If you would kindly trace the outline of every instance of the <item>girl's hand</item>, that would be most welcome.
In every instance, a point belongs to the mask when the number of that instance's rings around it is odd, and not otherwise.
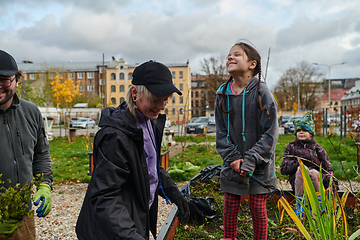
[[[240,171],[240,175],[244,177],[248,177],[247,176],[246,172],[247,173],[246,171],[241,169]]]
[[[241,164],[244,162],[244,159],[240,159],[236,160],[230,163],[230,167],[235,171],[239,173],[240,173]]]

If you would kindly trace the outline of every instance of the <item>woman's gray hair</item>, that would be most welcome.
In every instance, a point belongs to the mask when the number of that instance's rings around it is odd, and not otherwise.
[[[151,101],[153,101],[155,96],[149,91],[147,89],[144,85],[132,85],[128,90],[126,94],[126,101],[130,112],[137,118],[136,115],[135,111],[136,107],[136,103],[133,100],[132,94],[131,91],[132,87],[136,87],[138,94],[138,98],[144,97]]]
[[[132,95],[131,90],[134,86],[137,90],[138,94],[137,99],[144,97],[148,99],[147,100],[151,101],[155,101],[156,100],[156,96],[151,93],[144,85],[132,85],[128,90],[126,94],[126,98],[127,106],[132,115],[137,119],[137,116],[135,110],[137,108],[136,104],[133,100],[133,96]],[[172,94],[170,94],[169,97],[170,100],[172,98]]]

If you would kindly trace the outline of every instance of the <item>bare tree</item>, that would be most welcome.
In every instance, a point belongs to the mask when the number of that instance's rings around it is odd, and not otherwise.
[[[204,59],[201,63],[202,69],[206,76],[205,79],[205,88],[208,92],[207,97],[209,98],[207,99],[208,103],[209,109],[214,110],[215,106],[216,92],[220,85],[228,80],[229,76],[226,69],[225,60],[224,58],[220,57],[216,58],[212,57],[208,59]]]
[[[300,108],[311,110],[315,108],[316,103],[316,99],[321,93],[321,85],[320,81],[323,74],[316,71],[316,68],[307,62],[303,61],[285,71],[276,85],[274,92],[278,101],[278,105],[280,106],[280,109],[287,110],[292,109],[294,103],[300,102]]]

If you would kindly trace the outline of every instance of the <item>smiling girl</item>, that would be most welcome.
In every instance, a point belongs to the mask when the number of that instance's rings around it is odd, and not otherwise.
[[[225,193],[224,214],[223,219],[225,239],[235,239],[237,234],[237,222],[241,196],[250,195],[249,202],[250,211],[253,222],[253,239],[263,240],[267,238],[267,222],[266,201],[265,196],[269,191],[247,177],[249,173],[269,185],[276,185],[275,166],[275,157],[274,152],[278,137],[277,114],[277,104],[266,84],[261,82],[261,58],[255,48],[244,42],[239,42],[230,49],[227,59],[226,66],[231,78],[217,90],[216,107],[215,111],[217,132],[216,133],[216,147],[223,160],[223,168],[220,175],[221,188]]]

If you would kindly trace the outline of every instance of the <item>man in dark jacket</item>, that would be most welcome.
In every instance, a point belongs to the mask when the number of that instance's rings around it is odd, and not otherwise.
[[[5,187],[14,187],[17,183],[22,187],[28,182],[32,181],[34,175],[43,175],[42,183],[38,187],[34,204],[37,205],[42,201],[42,203],[36,212],[39,217],[44,217],[50,213],[52,204],[51,189],[52,178],[51,163],[49,152],[50,147],[45,135],[42,116],[37,106],[32,103],[22,99],[17,96],[16,91],[21,74],[13,57],[4,51],[0,50],[0,140],[1,144],[0,169],[1,179],[4,183]],[[22,219],[9,218],[5,220],[2,218],[0,222],[0,240],[4,239],[17,240],[21,239],[34,240],[36,235],[34,217],[25,215]],[[32,209],[30,200],[27,204],[28,210]],[[9,184],[8,180],[12,181]]]
[[[189,215],[188,203],[170,177],[159,163],[161,142],[166,116],[158,113],[164,109],[168,98],[175,92],[181,96],[181,92],[172,84],[172,75],[166,66],[158,62],[148,61],[137,67],[133,73],[132,86],[127,94],[127,101],[115,108],[105,108],[102,112],[99,125],[101,128],[96,135],[94,141],[94,169],[77,223],[76,228],[77,237],[81,240],[98,239],[149,239],[149,230],[156,238],[156,228],[158,204],[158,195],[162,196],[169,202],[174,202],[179,208],[179,219],[184,219]]]

